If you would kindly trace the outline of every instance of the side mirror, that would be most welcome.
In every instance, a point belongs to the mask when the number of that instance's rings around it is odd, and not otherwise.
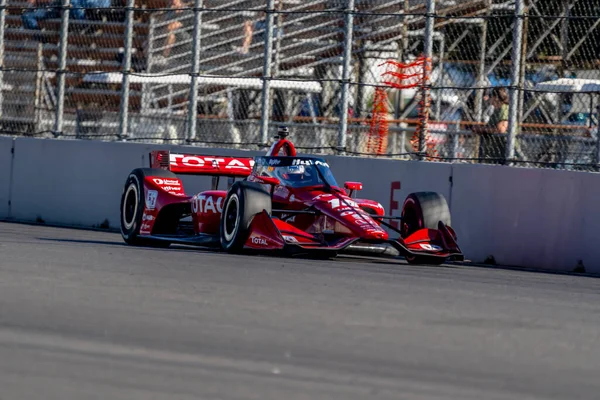
[[[349,182],[345,182],[344,187],[350,191],[350,196],[352,196],[353,192],[362,190],[362,183],[360,182],[355,182],[347,181]]]

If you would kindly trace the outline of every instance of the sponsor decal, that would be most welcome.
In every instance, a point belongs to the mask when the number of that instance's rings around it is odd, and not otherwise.
[[[317,201],[323,198],[331,197],[333,195],[329,194],[321,194],[317,196],[312,199],[312,201]]]
[[[326,167],[329,168],[329,167],[328,163],[322,161],[309,159],[304,159],[306,160],[300,159],[294,159],[291,164],[292,165],[321,165]]]
[[[169,192],[172,191],[176,191],[176,192],[181,190],[181,187],[164,186],[163,185],[162,189]]]
[[[153,215],[143,214],[142,221],[153,221],[155,219]]]
[[[181,155],[171,154],[170,159],[172,165],[176,165],[180,164],[186,166],[197,166],[201,167],[205,165],[205,161],[202,157],[194,156],[187,156]]]
[[[151,226],[150,225],[145,223],[146,224],[142,224],[140,229],[146,231],[150,230]]]
[[[345,211],[340,214],[341,217],[349,217],[353,218],[354,222],[363,230],[374,232],[379,232],[384,231],[380,227],[374,224],[370,216],[361,210],[353,210],[351,211]]]
[[[267,244],[265,238],[261,237],[252,237],[251,239],[253,244],[259,245],[263,245],[266,246]]]
[[[247,170],[251,169],[254,163],[255,162],[251,160],[250,163],[251,167],[249,167],[245,166],[242,162],[236,159],[233,159],[227,164],[226,169],[239,168]]]
[[[183,188],[181,182],[177,179],[152,178],[153,183],[159,186],[161,190],[169,193],[175,195],[175,194],[179,195],[179,192],[183,192]]]
[[[350,199],[345,199],[335,198],[326,202],[330,204],[331,208],[335,210],[340,208],[341,207],[350,207],[354,208],[358,207],[358,204],[354,201]]]
[[[153,177],[153,182],[157,184],[158,185],[166,185],[181,186],[181,184],[179,180],[170,179],[154,178]]]
[[[297,243],[298,243],[298,241],[295,237],[286,235],[283,235],[283,237],[286,242]]]
[[[148,190],[146,197],[146,207],[151,210],[156,208],[156,204],[157,197],[159,193],[155,190]]]
[[[313,164],[312,160],[307,160],[295,159],[292,161],[292,165],[311,165]]]
[[[313,202],[320,200],[328,203],[332,210],[339,212],[340,217],[348,218],[352,218],[356,224],[360,226],[361,229],[366,230],[372,229],[378,232],[384,231],[378,226],[376,226],[370,215],[369,215],[360,208],[357,202],[349,198],[340,197],[329,194],[322,194],[313,198]]]
[[[224,199],[221,197],[217,197],[216,199],[212,196],[198,195],[193,197],[192,202],[192,211],[195,213],[222,213],[223,209],[223,203]]]
[[[358,211],[351,208],[344,208],[337,211],[341,211],[340,214],[341,217],[350,216],[354,217],[352,218],[357,218],[366,216],[366,215],[361,213]]]
[[[443,250],[442,248],[436,245],[421,243],[420,246],[423,249],[429,251],[439,251]]]
[[[248,160],[250,166],[245,165],[242,161],[234,158],[217,158],[209,156],[181,155],[183,154],[170,154],[170,164],[176,166],[200,167],[204,167],[208,164],[214,168],[219,168],[225,163],[225,169],[241,169],[250,170],[254,164],[254,160]]]
[[[270,159],[268,163],[270,165],[277,165],[281,164],[281,160],[277,159]]]

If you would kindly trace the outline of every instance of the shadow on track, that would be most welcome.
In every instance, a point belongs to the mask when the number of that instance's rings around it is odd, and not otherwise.
[[[416,264],[410,264],[403,258],[382,257],[370,256],[372,257],[367,256],[351,255],[341,254],[336,260],[343,262],[347,261],[350,262],[359,262],[367,264],[383,265],[387,265],[409,267],[418,267],[420,268],[425,267],[439,269],[453,269],[460,268],[460,265],[455,265],[447,263],[440,265]]]
[[[312,257],[308,255],[287,256],[279,254],[274,254],[251,252],[244,254],[230,254],[218,248],[207,248],[199,246],[188,246],[177,244],[172,244],[167,248],[163,248],[147,246],[133,246],[121,241],[82,239],[59,238],[37,237],[36,239],[42,241],[69,244],[69,243],[108,246],[114,246],[149,251],[199,253],[207,253],[217,255],[240,257],[267,258],[272,260],[291,261],[306,261],[313,262],[312,265],[318,268],[323,268],[350,270],[361,270],[369,272],[390,273],[397,273],[408,270],[406,268],[424,268],[440,270],[445,270],[459,268],[461,266],[450,265],[446,264],[442,265],[413,265],[409,264],[402,258],[363,256],[352,254],[343,254],[334,258],[324,258]]]
[[[355,255],[354,254],[344,255],[329,259],[316,259],[306,256],[287,257],[273,254],[245,254],[238,256],[249,257],[267,257],[273,259],[327,262],[326,268],[341,269],[357,269],[358,264],[369,265],[373,268],[358,268],[366,271],[387,273],[405,271],[415,268],[433,270],[445,271],[454,269],[473,268],[492,270],[510,271],[548,275],[562,275],[586,278],[600,278],[600,274],[564,271],[538,270],[510,266],[463,263],[436,265],[410,265],[402,258],[393,258],[385,257],[381,258]],[[173,244],[168,248],[159,248],[140,246],[131,246],[121,241],[74,239],[67,239],[36,237],[37,240],[62,243],[74,243],[126,247],[134,249],[142,249],[148,251],[176,251],[229,255],[228,253],[220,249],[198,247]]]
[[[177,245],[173,244],[167,248],[163,248],[148,246],[133,246],[121,241],[106,241],[100,240],[78,239],[67,239],[37,237],[34,239],[43,241],[65,243],[76,243],[83,244],[102,245],[124,247],[136,249],[155,251],[184,251],[191,252],[214,253],[219,253],[223,251],[217,249],[211,249],[199,247]]]
[[[127,243],[121,243],[114,241],[91,240],[66,239],[49,238],[37,237],[36,240],[57,242],[70,243],[93,244],[104,245],[123,246]]]
[[[586,272],[564,271],[545,270],[511,266],[483,264],[474,263],[472,264],[465,264],[465,266],[473,268],[486,269],[492,270],[513,271],[518,272],[539,274],[546,275],[562,275],[574,277],[589,278],[600,278],[600,274],[596,273]]]

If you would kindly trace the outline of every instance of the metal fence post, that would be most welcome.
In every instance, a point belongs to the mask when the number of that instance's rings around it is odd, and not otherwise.
[[[340,122],[338,136],[338,151],[344,151],[346,147],[347,139],[348,111],[350,95],[350,81],[352,50],[354,13],[354,0],[347,0],[345,15],[344,34],[344,51],[343,56],[342,89],[341,98],[342,106],[340,110]]]
[[[444,85],[443,81],[444,75],[444,65],[443,61],[445,56],[445,51],[446,41],[444,35],[438,35],[439,47],[439,59],[440,61],[439,66],[439,70],[438,87],[443,87]],[[435,118],[438,122],[441,118],[441,108],[443,92],[443,89],[438,89],[439,92],[437,96],[436,103],[436,113]]]
[[[200,60],[201,38],[201,29],[203,0],[195,0],[194,12],[195,16],[194,26],[193,47],[192,51],[193,55],[192,62],[192,66],[191,83],[189,97],[190,98],[188,112],[188,141],[192,141],[196,139],[197,121],[198,89],[199,85],[198,80]]]
[[[424,55],[427,61],[424,67],[428,65],[433,66],[433,43],[434,35],[435,13],[435,0],[427,0],[427,11],[424,41]],[[428,105],[424,111],[426,114],[423,120],[423,124],[419,139],[419,152],[422,154],[426,153],[426,135],[428,131],[428,123],[429,107]],[[430,96],[431,86],[425,81],[423,93],[424,99],[427,104]],[[419,155],[419,159],[424,159],[423,155]],[[424,74],[428,73],[425,69]]]
[[[279,69],[281,61],[281,42],[283,27],[283,1],[278,1],[278,5],[277,10],[278,12],[276,25],[277,33],[274,38],[275,42],[275,50],[274,61],[273,63],[275,68],[274,73],[276,77],[279,73]]]
[[[483,107],[485,80],[486,63],[487,55],[487,47],[488,25],[491,16],[492,0],[486,0],[485,8],[487,9],[481,25],[480,48],[478,73],[475,106],[475,114],[477,122],[482,122],[483,118]]]
[[[5,26],[6,14],[7,0],[0,0],[0,116],[4,115],[3,114],[3,104],[4,78],[3,74],[4,62],[4,42]]]
[[[519,93],[517,86],[520,85],[520,76],[522,57],[523,32],[524,4],[524,0],[516,0],[515,15],[515,24],[513,34],[512,59],[511,82],[510,95],[509,114],[508,133],[507,137],[506,158],[509,165],[513,165],[511,161],[514,157],[515,153],[515,147],[518,124],[518,115]]]
[[[398,60],[403,63],[406,62],[407,52],[409,46],[408,27],[406,16],[402,17],[401,39],[399,43]],[[406,131],[400,129],[392,136],[392,153],[397,152],[402,154],[406,152],[405,146],[406,142]],[[398,89],[395,100],[394,111],[394,119],[399,120],[402,113],[405,109],[406,98],[406,90]],[[399,15],[409,14],[410,6],[409,1],[405,1],[403,7],[399,12]],[[402,124],[396,122],[396,127],[400,128]],[[398,135],[400,139],[399,151],[398,148]],[[405,156],[401,156],[403,159]]]
[[[133,29],[134,0],[127,0],[126,11],[126,22],[124,50],[124,56],[122,74],[121,94],[120,113],[119,117],[120,121],[119,134],[120,139],[123,140],[128,136],[128,122],[129,100],[129,76],[131,69],[132,41]]]
[[[274,8],[274,0],[267,0],[266,33],[266,38],[264,54],[263,73],[262,101],[261,120],[261,144],[267,145],[268,141],[268,135],[270,112],[270,91],[271,69],[272,53]]]
[[[145,46],[146,62],[146,70],[149,72],[153,71],[154,62],[154,58],[153,54],[155,42],[155,32],[156,18],[154,13],[150,13],[148,31],[147,37],[147,41]],[[142,84],[141,113],[144,116],[148,115],[151,105],[152,84],[147,82]]]
[[[63,124],[65,88],[66,59],[67,55],[68,37],[70,0],[62,0],[61,26],[59,52],[59,64],[57,73],[58,79],[58,87],[56,113],[55,119],[54,136],[57,137],[62,134]]]
[[[524,0],[524,16],[522,32],[521,57],[521,66],[519,74],[520,78],[520,82],[519,86],[520,88],[518,108],[517,121],[523,121],[524,109],[524,93],[525,95],[524,85],[526,72],[527,60],[527,52],[529,33],[529,20],[528,16],[529,6],[526,0]]]

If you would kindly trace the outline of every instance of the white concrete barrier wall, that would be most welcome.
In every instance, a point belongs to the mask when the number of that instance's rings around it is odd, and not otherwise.
[[[119,207],[119,200],[115,197],[124,181],[123,171],[141,166],[143,162],[142,156],[147,148],[136,144],[122,144],[98,142],[24,139],[16,139],[15,149],[14,176],[11,217],[20,220],[33,221],[40,220],[47,223],[97,227],[108,219],[111,225],[118,221],[114,216]]]
[[[12,156],[11,152],[13,144],[13,139],[8,137],[0,137],[0,218],[7,218],[9,215],[10,187],[11,183],[12,167]]]
[[[492,255],[498,264],[572,272],[580,259],[588,272],[600,272],[600,247],[597,243],[600,236],[600,215],[598,211],[600,195],[600,175],[591,173],[476,165],[457,165],[453,166],[452,212],[455,228],[464,252],[473,260],[481,261]]]
[[[444,195],[450,204],[451,199],[450,188],[451,164],[437,163],[422,163],[415,161],[400,162],[387,159],[373,159],[350,157],[326,157],[339,185],[343,186],[345,181],[359,181],[363,183],[363,191],[357,192],[356,197],[376,200],[384,206],[387,215],[400,216],[401,210],[404,200],[409,193],[420,191],[435,191]],[[398,234],[388,229],[389,234],[396,235]]]
[[[175,151],[185,151],[183,147],[173,146],[108,142],[47,140],[20,138],[15,141],[14,180],[12,194],[12,211],[10,217],[17,220],[33,221],[40,220],[50,224],[62,224],[87,227],[96,227],[106,224],[112,228],[119,228],[119,210],[121,193],[128,174],[134,168],[149,166],[148,154],[151,150],[168,149]],[[187,192],[199,191],[210,185],[210,177],[199,177],[183,176],[182,181]],[[233,150],[194,148],[208,155],[246,154],[246,156],[257,154]]]
[[[600,246],[596,245],[600,213],[596,212],[600,190],[600,174],[581,173],[535,169],[521,169],[496,166],[409,162],[375,159],[326,156],[340,186],[346,181],[362,181],[365,189],[356,196],[376,200],[384,206],[388,214],[399,215],[406,194],[417,191],[437,191],[444,195],[451,206],[453,225],[458,234],[459,242],[469,260],[480,262],[492,255],[499,264],[567,271],[572,270],[581,258],[588,272],[600,272]],[[29,221],[43,220],[48,223],[92,227],[108,224],[109,228],[118,229],[120,196],[128,173],[136,167],[148,167],[148,152],[159,149],[213,155],[252,156],[265,153],[239,150],[106,142],[49,140],[22,138],[14,140],[15,152],[11,170],[10,155],[13,140],[0,138],[0,217]],[[182,176],[187,194],[207,189],[211,178]],[[12,170],[12,190],[8,187]],[[8,199],[13,206],[8,208]]]

